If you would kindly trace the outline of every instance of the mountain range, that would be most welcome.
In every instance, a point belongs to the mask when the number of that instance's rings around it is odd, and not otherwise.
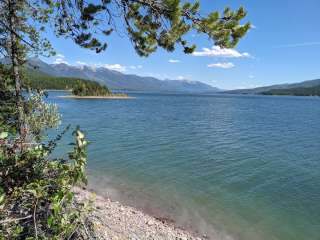
[[[57,64],[49,64],[37,58],[30,58],[27,62],[27,67],[32,70],[33,74],[38,72],[40,76],[46,76],[47,80],[50,79],[50,76],[55,77],[76,78],[96,81],[101,84],[106,85],[109,89],[114,90],[145,91],[143,92],[172,92],[195,93],[216,93],[239,94],[254,94],[277,95],[298,95],[309,96],[320,95],[320,79],[311,80],[290,84],[281,84],[261,87],[248,89],[240,89],[224,91],[204,83],[198,81],[178,80],[162,80],[152,77],[146,77],[130,74],[126,74],[103,67],[77,66],[68,65],[63,63]],[[0,59],[0,62],[6,63],[5,59]]]
[[[320,79],[316,79],[314,80],[309,80],[297,83],[289,84],[281,84],[268,86],[249,89],[238,89],[234,90],[226,91],[223,93],[238,94],[269,94],[278,93],[281,95],[291,95],[289,90],[292,90],[292,92],[296,92],[297,89],[308,90],[312,90],[312,88],[318,88],[320,85]],[[282,92],[288,94],[281,94]],[[278,94],[273,94],[276,95]]]
[[[78,66],[73,66],[62,63],[58,64],[49,64],[42,61],[38,58],[30,58],[27,63],[28,68],[35,68],[39,71],[50,76],[79,78],[97,81],[112,90],[126,90],[137,91],[160,92],[172,92],[207,93],[211,93],[220,91],[219,89],[198,81],[180,80],[162,80],[152,77],[146,77],[130,74],[124,74],[120,72],[108,69],[104,67]]]

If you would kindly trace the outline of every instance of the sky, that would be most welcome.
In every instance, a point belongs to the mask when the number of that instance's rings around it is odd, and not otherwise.
[[[136,53],[127,37],[120,32],[111,35],[108,39],[108,47],[106,51],[100,54],[78,47],[70,40],[56,37],[48,31],[47,35],[57,53],[55,57],[44,60],[50,63],[59,63],[63,62],[72,65],[84,65],[101,66],[128,74],[135,74],[143,76],[151,76],[161,79],[189,80],[200,81],[222,89],[250,88],[274,84],[291,83],[320,78],[320,21],[319,17],[320,5],[320,0],[270,0],[266,1],[248,0],[200,0],[202,14],[206,14],[213,10],[223,10],[226,5],[235,8],[243,5],[248,12],[246,19],[252,23],[253,27],[241,41],[235,49],[220,49],[214,46],[213,42],[205,36],[191,33],[187,38],[198,46],[193,55],[185,55],[179,47],[175,52],[170,53],[160,49],[147,58],[139,57]]]

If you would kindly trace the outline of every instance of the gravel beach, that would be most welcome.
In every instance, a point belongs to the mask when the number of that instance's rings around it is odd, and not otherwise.
[[[204,237],[198,237],[189,232],[176,227],[171,223],[157,219],[142,212],[132,207],[125,206],[120,203],[104,197],[95,194],[87,190],[79,188],[75,188],[76,198],[78,202],[84,202],[93,198],[93,210],[90,214],[89,219],[93,226],[94,232],[98,239],[119,240],[176,240],[196,240],[207,239]]]

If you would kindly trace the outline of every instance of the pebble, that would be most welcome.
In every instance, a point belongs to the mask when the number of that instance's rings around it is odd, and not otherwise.
[[[149,226],[152,226],[153,224],[154,223],[150,220],[145,223]]]

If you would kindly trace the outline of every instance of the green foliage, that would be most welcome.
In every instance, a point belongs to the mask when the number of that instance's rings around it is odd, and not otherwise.
[[[14,89],[15,83],[12,79],[11,69],[6,66],[0,65],[0,73],[3,78],[1,82],[1,92],[0,99],[1,103],[0,142],[0,239],[78,239],[88,208],[76,204],[72,190],[75,185],[86,183],[85,171],[86,161],[86,148],[88,144],[79,128],[74,131],[75,141],[73,150],[66,159],[52,159],[50,155],[63,135],[69,127],[54,139],[46,143],[43,142],[46,130],[57,126],[61,120],[56,105],[47,103],[43,100],[45,96],[43,92],[34,90],[26,92],[21,97],[23,109],[22,118],[16,117],[17,102],[18,100],[16,90]],[[21,123],[23,127],[23,139],[17,131]]]
[[[73,88],[72,93],[77,96],[104,96],[111,95],[111,93],[106,87],[99,84],[95,82],[85,81],[87,82],[81,81],[83,82],[78,81],[76,85]]]
[[[15,94],[13,86],[13,81],[11,77],[11,70],[6,67],[0,64],[0,119],[0,132],[3,131],[15,131],[17,127],[17,120],[16,99]]]
[[[25,109],[27,113],[24,118],[25,123],[28,127],[29,135],[29,141],[34,140],[38,142],[43,138],[44,132],[48,129],[56,127],[60,122],[60,116],[58,113],[58,107],[54,104],[47,103],[43,100],[44,96],[44,93],[40,91],[41,92],[36,92],[30,93],[29,97],[26,100]]]
[[[73,150],[66,159],[52,159],[51,154],[58,142],[69,127],[54,139],[44,144],[46,130],[57,126],[61,120],[56,105],[48,103],[43,100],[45,96],[43,92],[36,90],[27,91],[23,94],[16,91],[12,75],[12,68],[0,64],[0,74],[3,80],[0,84],[1,117],[0,128],[0,239],[79,239],[84,234],[81,230],[88,211],[88,206],[82,206],[76,203],[72,189],[75,185],[86,183],[85,167],[86,163],[86,148],[88,144],[79,128],[74,131],[75,141]],[[18,99],[22,101],[23,112],[20,118],[16,116]],[[18,131],[20,125],[23,125],[23,139]],[[19,99],[17,94],[21,94]]]
[[[53,12],[52,8],[43,7],[43,1],[34,0],[28,1],[7,0],[9,1],[0,1],[0,12],[2,13],[0,19],[0,39],[14,40],[11,38],[14,34],[15,42],[13,45],[14,50],[18,52],[17,59],[19,64],[23,65],[27,53],[31,54],[32,53],[37,55],[40,54],[45,56],[49,56],[55,54],[49,41],[41,36],[45,30],[44,25],[48,23],[50,16]],[[1,42],[0,47],[0,53],[6,57],[8,57],[3,50],[3,47],[7,52],[7,48],[11,48],[12,45],[8,44],[7,47],[5,42]]]
[[[49,154],[55,145],[54,142],[62,136],[60,135],[53,141],[46,145],[42,144],[36,144],[28,148],[22,153],[11,154],[15,149],[15,144],[7,138],[5,138],[0,151],[0,214],[0,239],[70,239],[68,238],[77,239],[77,229],[84,220],[86,209],[80,208],[74,205],[74,195],[72,192],[72,187],[77,184],[86,182],[85,172],[87,143],[82,132],[78,128],[73,132],[76,140],[72,153],[71,151],[68,159],[50,159]]]
[[[201,16],[199,0],[192,3],[179,0],[124,0],[120,1],[112,0],[84,1],[80,0],[72,1],[63,0],[57,1],[48,0],[44,3],[53,10],[47,17],[53,17],[57,36],[70,37],[77,44],[84,48],[94,50],[98,53],[107,49],[107,43],[105,37],[109,36],[113,31],[118,29],[117,23],[124,23],[126,31],[137,53],[141,56],[147,56],[155,51],[160,47],[168,51],[174,51],[178,43],[186,54],[191,53],[195,50],[196,46],[186,40],[186,34],[192,30],[207,35],[217,45],[223,47],[230,48],[234,47],[250,28],[250,23],[240,23],[246,16],[246,10],[242,7],[234,11],[227,7],[222,13],[214,11],[205,16]]]

